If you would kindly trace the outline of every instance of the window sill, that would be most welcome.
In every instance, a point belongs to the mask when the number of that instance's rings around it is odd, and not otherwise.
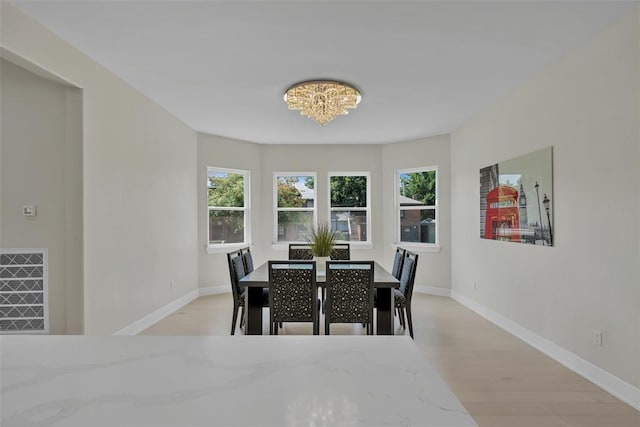
[[[441,246],[434,244],[425,244],[406,242],[397,242],[391,245],[394,250],[398,246],[402,247],[402,248],[411,250],[413,252],[426,252],[439,253],[441,250]]]
[[[366,250],[375,248],[373,243],[364,243],[346,242],[351,244],[350,249],[355,251],[360,250]],[[288,251],[289,242],[286,243],[272,243],[272,249],[278,251]],[[296,242],[301,244],[305,244],[305,242]]]
[[[215,254],[232,252],[241,248],[250,247],[253,245],[246,243],[238,244],[216,245],[208,245],[204,248],[207,254]]]

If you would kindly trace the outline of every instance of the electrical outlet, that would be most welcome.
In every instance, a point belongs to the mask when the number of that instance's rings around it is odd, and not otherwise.
[[[601,330],[593,330],[592,337],[592,341],[594,346],[599,348],[603,347],[603,334]]]

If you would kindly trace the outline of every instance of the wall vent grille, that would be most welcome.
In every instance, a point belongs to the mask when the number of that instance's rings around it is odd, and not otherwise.
[[[46,249],[0,249],[0,334],[21,334],[36,333],[45,334],[49,333],[48,302],[48,266]]]

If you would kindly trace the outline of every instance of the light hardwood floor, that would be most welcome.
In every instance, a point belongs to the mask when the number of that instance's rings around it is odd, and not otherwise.
[[[415,342],[424,355],[438,370],[467,410],[481,427],[640,427],[640,413],[525,343],[467,309],[450,298],[415,294],[413,305],[414,329]],[[230,294],[201,297],[141,333],[149,335],[229,335],[231,326],[232,298]],[[331,334],[365,334],[361,325],[332,325]],[[283,334],[311,334],[311,326],[307,324],[285,324]],[[397,321],[396,334],[404,334]],[[238,328],[235,334],[243,334]]]

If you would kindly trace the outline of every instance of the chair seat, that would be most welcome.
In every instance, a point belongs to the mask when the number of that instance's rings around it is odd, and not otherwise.
[[[396,308],[400,308],[405,306],[407,301],[407,299],[405,295],[398,289],[394,289],[393,291],[394,295],[394,304]]]
[[[269,305],[269,291],[270,290],[262,288],[262,306],[264,307],[268,307]],[[245,306],[247,292],[246,288],[239,297],[239,303],[241,307]]]

